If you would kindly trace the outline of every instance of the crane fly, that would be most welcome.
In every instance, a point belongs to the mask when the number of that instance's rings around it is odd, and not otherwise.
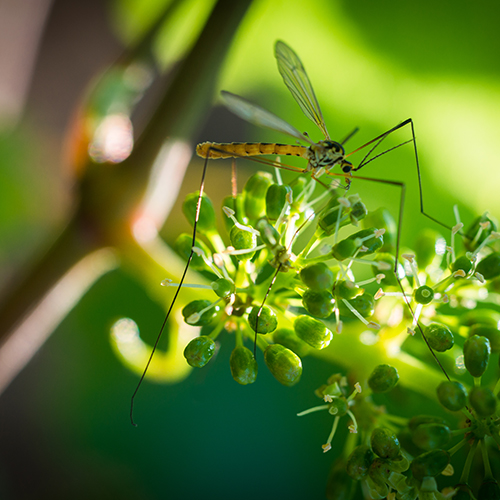
[[[204,188],[208,159],[216,159],[250,157],[264,155],[295,156],[304,158],[307,162],[305,169],[298,169],[271,161],[260,161],[267,164],[301,173],[309,173],[316,181],[324,173],[345,178],[345,190],[349,189],[353,173],[380,156],[409,142],[413,142],[419,182],[421,213],[444,227],[448,227],[424,212],[420,177],[420,173],[413,122],[410,118],[402,122],[346,155],[343,144],[352,136],[357,129],[347,136],[341,143],[331,139],[311,83],[303,65],[296,53],[285,42],[277,41],[275,45],[275,55],[280,73],[286,85],[304,113],[322,132],[324,139],[316,142],[281,118],[244,98],[226,91],[222,91],[222,96],[225,106],[235,114],[246,121],[261,127],[266,127],[290,136],[309,145],[270,143],[223,143],[203,142],[196,147],[196,154],[205,159],[193,227],[192,248],[185,268],[154,345],[149,359],[131,400],[130,418],[134,426],[133,411],[134,399],[143,381],[184,280],[193,256],[196,243],[196,234]],[[406,125],[410,125],[412,138],[374,156],[371,154],[387,136]],[[393,185],[401,189],[396,247],[395,270],[397,277],[397,271],[405,191],[405,185],[401,182],[356,176],[357,179]],[[372,144],[372,146],[359,164],[355,166],[346,158]],[[278,267],[257,316],[257,323],[262,309],[279,270]],[[333,168],[338,166],[337,172],[332,172]],[[422,335],[432,351],[422,331]]]
[[[280,72],[286,85],[306,116],[317,125],[325,138],[317,143],[311,140],[309,136],[301,132],[281,118],[259,106],[239,96],[226,91],[221,92],[225,106],[238,116],[246,121],[262,127],[266,127],[288,135],[309,144],[308,146],[273,143],[216,143],[206,142],[198,145],[196,149],[197,154],[203,158],[214,159],[263,155],[299,156],[307,160],[307,166],[301,172],[311,172],[314,177],[319,177],[324,171],[328,172],[337,165],[349,184],[348,175],[358,170],[374,159],[366,160],[374,148],[369,153],[360,164],[356,167],[346,158],[363,148],[371,144],[382,140],[396,130],[410,123],[411,119],[406,120],[347,155],[344,150],[343,143],[331,140],[321,110],[310,81],[303,65],[296,53],[282,41],[277,41],[275,47],[275,54]]]

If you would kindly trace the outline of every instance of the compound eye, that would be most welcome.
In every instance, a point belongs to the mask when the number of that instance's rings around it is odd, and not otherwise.
[[[352,169],[352,164],[348,163],[345,163],[342,167],[343,174],[344,173],[350,173]]]

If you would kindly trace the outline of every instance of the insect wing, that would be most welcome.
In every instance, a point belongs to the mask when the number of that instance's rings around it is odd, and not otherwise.
[[[313,144],[313,141],[299,131],[294,127],[272,113],[262,108],[239,96],[226,91],[221,92],[225,106],[236,115],[245,120],[256,125],[269,128],[289,135],[303,141]]]
[[[277,41],[275,45],[275,56],[277,60],[279,70],[286,85],[306,116],[318,126],[326,138],[329,138],[320,107],[315,95],[313,88],[302,63],[296,53],[287,45],[281,41]]]

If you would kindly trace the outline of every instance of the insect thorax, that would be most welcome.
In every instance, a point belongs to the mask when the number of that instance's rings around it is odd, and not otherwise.
[[[348,173],[352,169],[352,164],[345,159],[345,152],[343,146],[337,142],[329,140],[324,140],[312,145],[308,149],[308,170],[316,170],[322,168],[329,170],[335,165],[339,164],[344,173]]]

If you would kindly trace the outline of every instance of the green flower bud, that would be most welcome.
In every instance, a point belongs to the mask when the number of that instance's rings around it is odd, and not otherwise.
[[[273,178],[272,175],[266,172],[257,172],[248,179],[243,190],[244,200],[244,207],[246,216],[250,219],[260,219],[266,215],[266,193],[268,189],[273,182]]]
[[[478,491],[477,500],[500,500],[500,487],[497,481],[494,478],[484,479]]]
[[[332,469],[331,469],[327,480],[326,491],[326,496],[327,500],[351,500],[355,492],[356,484],[345,472],[346,468],[345,463],[342,459],[337,459],[333,464]]]
[[[174,243],[174,248],[177,253],[183,258],[187,261],[191,252],[192,246],[193,236],[183,233],[178,237]],[[190,265],[192,269],[199,271],[206,271],[209,269],[201,256],[194,253]],[[202,250],[208,258],[209,256],[210,258],[211,252],[206,245],[199,238],[196,242],[196,246]]]
[[[417,260],[420,266],[424,269],[434,262],[440,262],[444,249],[444,244],[442,245],[444,238],[437,231],[427,228],[420,232],[415,243],[414,247]],[[440,255],[436,255],[440,245],[442,246],[443,251]]]
[[[182,310],[182,314],[186,323],[192,326],[204,326],[210,324],[217,315],[220,310],[220,306],[216,305],[202,313],[200,312],[211,305],[210,300],[194,300],[186,305]]]
[[[369,446],[365,445],[358,445],[352,452],[347,460],[346,470],[348,475],[355,480],[360,480],[367,476],[369,468],[375,457]]]
[[[380,252],[393,253],[395,248],[397,233],[397,226],[394,218],[388,210],[384,208],[380,208],[374,211],[370,211],[363,221],[363,227],[366,228],[374,227],[387,230],[385,231],[383,244],[379,250]]]
[[[207,364],[215,353],[215,343],[209,336],[199,336],[190,341],[186,347],[183,354],[190,366],[200,368]]]
[[[461,270],[467,275],[471,270],[473,266],[473,265],[470,259],[464,255],[456,259],[451,265],[451,271],[454,272]]]
[[[393,367],[387,364],[381,364],[376,367],[371,374],[368,380],[368,384],[373,393],[383,393],[387,392],[393,388],[398,383],[399,377],[397,370]]]
[[[230,237],[231,245],[237,250],[242,250],[255,248],[257,244],[257,239],[255,234],[251,232],[241,229],[237,226],[232,226],[230,233]],[[255,251],[251,251],[246,253],[236,255],[236,258],[241,261],[246,261],[251,259],[255,255]]]
[[[482,387],[476,386],[471,389],[469,396],[469,402],[472,407],[480,417],[489,417],[495,413],[497,404],[497,400],[494,395],[492,391],[487,387]]]
[[[242,385],[250,384],[255,382],[257,376],[258,368],[257,363],[251,351],[247,348],[243,346],[236,346],[232,352],[230,358],[230,367],[232,376],[235,381]]]
[[[243,195],[240,193],[234,198],[230,196],[225,197],[222,202],[221,207],[227,207],[234,211],[234,215],[239,223],[244,224],[244,225],[248,223],[248,219],[244,215],[244,204]],[[229,233],[234,224],[233,220],[227,216],[223,210],[221,210],[222,218],[224,222],[226,231]]]
[[[302,203],[306,189],[306,188],[310,181],[306,176],[299,176],[291,183],[293,202],[293,206],[296,212],[302,211],[300,205]]]
[[[446,380],[446,381],[441,382],[437,389],[437,394],[439,402],[446,408],[451,411],[459,411],[466,405],[467,393],[466,389],[460,382]]]
[[[481,377],[486,370],[489,360],[491,349],[489,340],[485,337],[474,335],[465,341],[463,350],[464,356],[464,362],[467,369],[472,376],[477,377]]]
[[[273,332],[277,327],[277,319],[276,315],[273,310],[266,306],[263,307],[259,317],[257,317],[258,313],[260,309],[260,306],[254,306],[248,316],[248,322],[253,331],[257,331],[257,333],[262,334],[267,334]],[[256,324],[258,319],[258,325]]]
[[[424,331],[426,337],[431,347],[435,350],[439,352],[444,352],[452,348],[454,344],[454,337],[451,331],[445,325],[437,323],[432,323],[426,327]]]
[[[417,427],[423,424],[428,424],[433,423],[447,425],[447,423],[445,419],[439,417],[427,415],[418,415],[413,417],[409,420],[408,427],[413,434]]]
[[[308,316],[302,315],[297,317],[294,323],[294,330],[297,336],[315,349],[322,349],[328,346],[333,337],[332,332],[321,322]]]
[[[435,477],[441,473],[446,468],[450,461],[450,456],[448,452],[443,450],[433,450],[422,454],[414,459],[411,463],[411,470],[415,478],[421,481],[424,477],[428,476]]]
[[[271,184],[267,190],[266,195],[266,213],[269,220],[277,220],[282,212],[283,208],[287,202],[287,197],[292,191],[291,186],[285,185]]]
[[[234,197],[230,195],[223,198],[221,206],[223,207],[227,207],[234,211],[236,215],[237,211],[237,207],[236,209],[237,204],[235,198],[232,198]],[[232,227],[233,223],[230,219],[226,217],[223,211],[221,211],[224,216],[224,218],[230,221],[230,224],[229,228]]]
[[[375,454],[382,458],[394,459],[399,456],[401,447],[398,439],[394,433],[388,429],[379,427],[374,429],[371,435],[371,446]]]
[[[350,200],[351,206],[349,216],[350,220],[353,225],[357,226],[359,222],[365,218],[368,213],[367,209],[363,202],[360,200],[358,195],[352,195],[348,197],[349,202]]]
[[[340,280],[335,282],[334,291],[336,298],[342,298],[348,300],[352,299],[362,294],[363,294],[363,289],[358,286],[353,282],[348,280]]]
[[[500,314],[496,311],[489,309],[475,309],[464,314],[460,318],[459,323],[464,326],[467,326],[471,327],[477,324],[490,326],[497,328],[500,323]]]
[[[343,217],[348,209],[342,205],[338,204],[322,212],[318,220],[318,226],[323,232],[322,236],[330,236],[336,232],[337,228],[340,228],[348,224],[349,220]]]
[[[349,302],[354,308],[362,317],[367,318],[373,316],[374,312],[375,302],[373,296],[366,292],[364,294],[360,295],[349,301]],[[341,315],[345,317],[356,318],[356,317],[343,301],[339,301],[338,304],[339,310]]]
[[[377,237],[375,236],[376,228],[372,227],[372,228],[362,230],[351,235],[347,238],[354,241],[356,245],[356,248],[360,247],[361,245],[367,248],[367,251],[363,252],[362,255],[368,255],[373,253],[381,249],[383,245],[383,235]],[[365,239],[368,236],[372,236],[371,238]]]
[[[412,439],[415,445],[424,450],[432,450],[445,447],[451,438],[451,432],[448,426],[436,423],[420,424],[412,433]]]
[[[311,348],[310,346],[298,337],[292,329],[280,328],[275,330],[273,334],[273,339],[276,344],[280,344],[292,351],[300,357],[307,355]]]
[[[391,472],[386,461],[379,458],[375,458],[370,467],[368,472],[369,476],[367,479],[367,484],[370,490],[371,496],[374,498],[384,498],[389,494],[388,480]]]
[[[260,219],[256,225],[256,229],[260,232],[260,236],[264,244],[272,251],[282,247],[279,242],[281,237],[277,230],[270,224],[268,223],[266,219]]]
[[[330,397],[339,397],[344,395],[339,385],[342,377],[336,378],[336,376],[341,374],[335,374],[327,380],[327,384],[324,384],[315,390],[315,395],[323,400],[326,395]]]
[[[325,290],[321,291],[317,291],[308,289],[304,293],[302,297],[302,302],[305,309],[313,316],[320,318],[328,318],[332,313],[334,309],[335,303],[333,296],[330,292]]]
[[[357,226],[360,221],[365,218],[367,211],[366,207],[361,201],[358,194],[347,197],[350,204],[349,208],[339,203],[338,198],[344,193],[338,193],[340,196],[333,196],[325,209],[321,213],[318,220],[318,227],[321,231],[320,237],[329,236],[333,234],[340,228],[350,224]]]
[[[414,292],[414,298],[417,303],[425,305],[429,304],[433,300],[434,296],[434,292],[432,288],[428,286],[424,285],[417,288]]]
[[[467,230],[465,234],[467,236],[464,240],[465,245],[467,250],[473,251],[490,235],[492,231],[496,231],[497,227],[493,220],[492,220],[485,214],[484,214],[475,220]],[[489,227],[485,230],[483,229],[479,238],[476,241],[475,238],[480,228],[480,224],[486,222],[490,223]]]
[[[334,282],[334,274],[325,263],[318,263],[307,266],[300,270],[299,276],[303,283],[309,288],[315,290],[332,290]]]
[[[480,273],[486,280],[490,280],[499,276],[500,276],[500,253],[496,252],[490,254],[479,262],[476,267],[476,272]]]
[[[388,465],[390,469],[394,472],[398,472],[399,473],[404,472],[408,469],[410,464],[408,460],[403,454],[401,451],[396,458],[388,460]]]
[[[215,231],[216,223],[215,210],[211,201],[203,192],[197,228],[200,233],[210,233]],[[182,207],[183,212],[189,223],[193,226],[195,219],[196,211],[199,195],[199,191],[189,194],[186,197]]]
[[[265,362],[272,375],[282,384],[286,386],[292,386],[298,382],[302,373],[302,366],[300,358],[292,351],[279,344],[272,344],[267,347],[264,353]]]
[[[329,407],[328,410],[331,415],[337,416],[341,417],[347,415],[348,405],[347,401],[345,397],[341,396],[342,397],[333,397],[331,403],[328,404]]]
[[[235,288],[234,284],[230,281],[224,278],[220,278],[210,284],[212,288],[218,297],[223,298],[227,298],[231,296],[235,292]]]
[[[333,246],[332,251],[332,255],[337,261],[342,261],[353,256],[358,248],[355,241],[351,239],[344,239]]]
[[[469,333],[470,336],[478,335],[486,338],[489,340],[492,353],[496,353],[500,352],[500,331],[495,324],[495,326],[490,326],[479,324],[477,324],[472,326]]]

